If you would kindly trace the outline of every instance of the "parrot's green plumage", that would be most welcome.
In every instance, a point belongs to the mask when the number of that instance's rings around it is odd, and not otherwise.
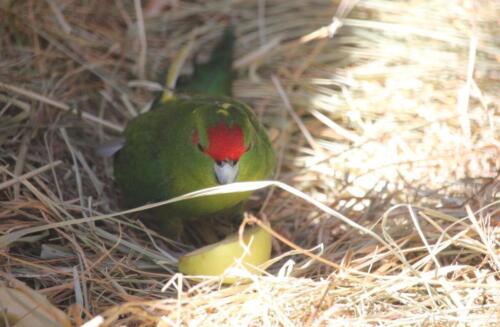
[[[224,34],[221,40],[215,47],[212,52],[209,62],[195,65],[193,74],[187,82],[179,85],[177,89],[181,92],[193,95],[199,94],[220,96],[221,95],[232,97],[232,82],[233,78],[232,63],[234,40],[234,35],[232,29],[227,29]]]
[[[261,180],[270,176],[275,164],[275,156],[266,132],[248,106],[231,98],[232,80],[232,51],[234,39],[232,31],[228,30],[220,43],[216,46],[208,63],[195,66],[195,71],[190,81],[179,86],[179,90],[191,96],[186,98],[177,98],[164,102],[158,102],[152,110],[137,117],[129,123],[124,133],[125,143],[114,159],[114,173],[116,181],[121,190],[124,206],[132,207],[167,199],[200,189],[233,182]],[[180,202],[154,209],[153,213],[162,223],[163,228],[176,229],[179,220],[200,218],[218,214],[231,213],[249,197],[250,193],[234,193],[199,198]],[[172,236],[173,230],[164,233]]]

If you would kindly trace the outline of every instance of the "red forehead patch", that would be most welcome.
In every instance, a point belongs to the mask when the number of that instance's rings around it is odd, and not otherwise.
[[[208,140],[208,147],[203,151],[217,161],[230,160],[238,160],[245,152],[244,138],[242,129],[236,125],[229,127],[224,123],[221,122],[209,128],[207,132]],[[198,143],[198,136],[195,132],[193,136],[193,143]]]

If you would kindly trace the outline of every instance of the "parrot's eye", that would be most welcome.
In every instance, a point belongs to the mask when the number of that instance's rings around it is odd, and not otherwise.
[[[250,142],[247,146],[245,150],[245,152],[247,152],[251,150],[253,146],[253,143]]]
[[[199,142],[197,145],[198,150],[202,152],[206,151],[205,150],[201,144]]]

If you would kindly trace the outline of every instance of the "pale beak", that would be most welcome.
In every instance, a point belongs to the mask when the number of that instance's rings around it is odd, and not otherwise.
[[[230,160],[226,160],[222,161],[216,161],[214,164],[214,170],[216,179],[218,183],[222,185],[231,183],[235,182],[238,174],[238,161]]]

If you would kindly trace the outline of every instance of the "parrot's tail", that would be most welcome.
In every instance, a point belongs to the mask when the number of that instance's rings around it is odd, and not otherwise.
[[[235,40],[234,31],[232,27],[227,27],[222,38],[212,51],[209,62],[201,64],[195,64],[193,75],[188,80],[184,81],[180,80],[178,84],[177,90],[183,93],[194,95],[199,94],[204,95],[227,96],[232,96],[233,70],[232,72],[233,51]]]

